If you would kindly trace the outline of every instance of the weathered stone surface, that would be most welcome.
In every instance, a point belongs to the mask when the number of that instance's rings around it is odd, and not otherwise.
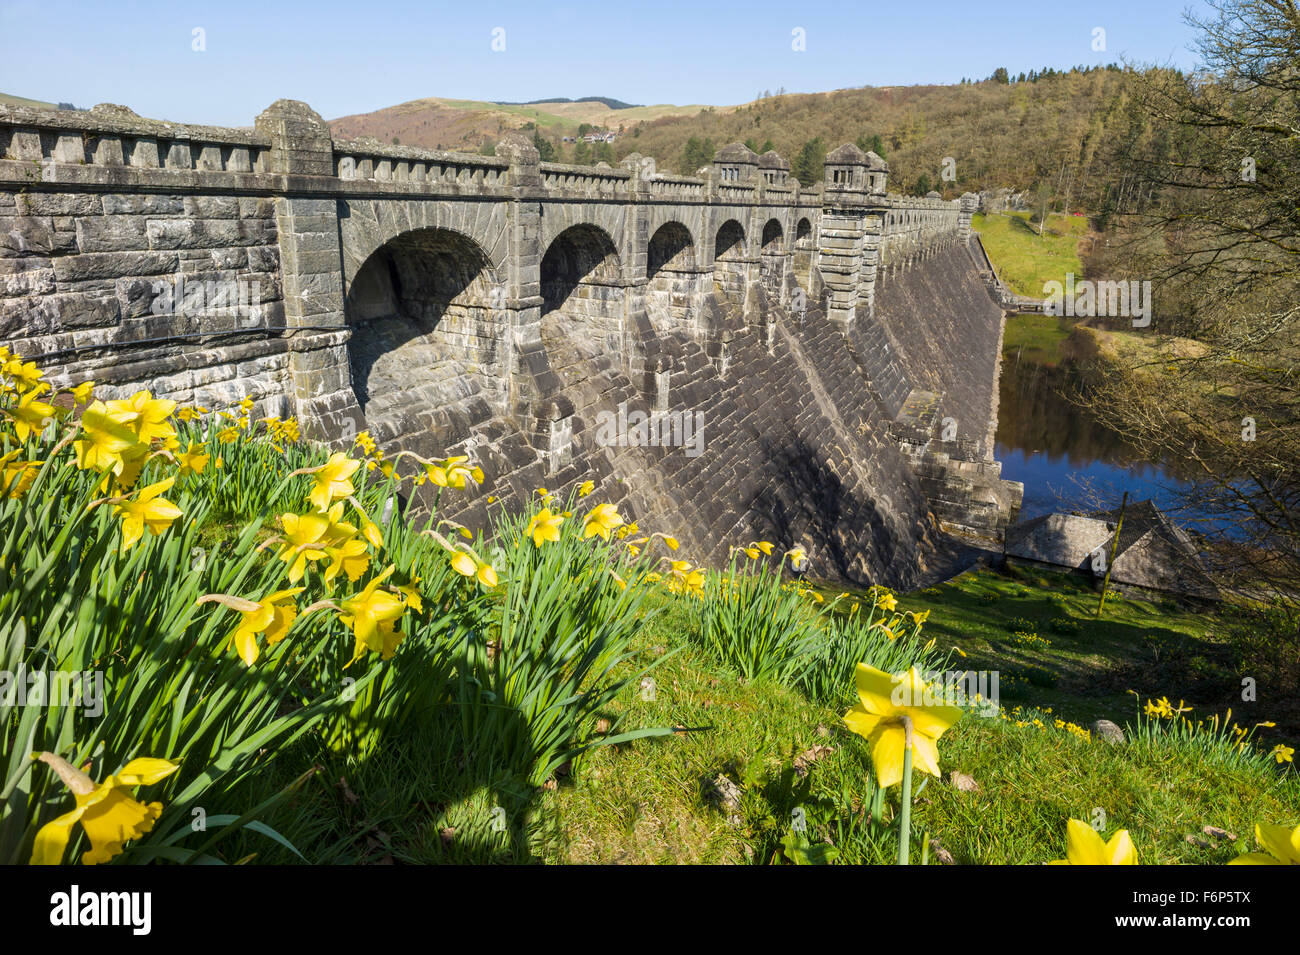
[[[230,246],[262,245],[275,238],[271,224],[258,220],[223,220],[163,219],[148,221],[148,235],[150,247],[154,249],[209,249]]]
[[[126,277],[134,275],[163,275],[175,271],[179,263],[179,257],[173,252],[106,252],[69,255],[53,259],[56,280],[61,284],[85,279]]]
[[[51,217],[31,216],[13,217],[0,217],[0,258],[34,255],[46,255],[75,248],[73,236],[56,232]]]
[[[26,355],[57,352],[53,380],[101,380],[109,395],[145,386],[169,397],[221,407],[247,397],[301,417],[305,433],[342,442],[366,426],[390,452],[470,453],[487,480],[442,507],[475,522],[528,500],[538,484],[561,490],[588,478],[628,516],[677,534],[699,561],[722,561],[732,544],[760,538],[809,550],[812,573],[904,585],[915,580],[934,517],[997,530],[1009,509],[991,447],[1001,315],[976,277],[963,242],[970,204],[886,195],[887,165],[849,149],[815,187],[792,182],[782,157],[724,150],[702,178],[661,176],[640,156],[615,169],[542,163],[527,138],[508,138],[495,158],[332,140],[326,123],[305,104],[281,100],[259,116],[254,131],[155,124],[120,108],[65,115],[0,107],[15,162],[0,160],[0,330]],[[628,440],[628,414],[677,413],[676,424],[653,441]],[[955,440],[935,441],[946,414],[961,419]],[[44,159],[54,159],[54,182],[31,174]],[[604,426],[621,414],[625,424],[611,442]]]
[[[1091,723],[1090,730],[1093,737],[1098,740],[1109,743],[1125,743],[1125,735],[1121,727],[1109,720],[1101,719]]]
[[[185,212],[184,198],[177,196],[141,195],[126,195],[110,194],[102,197],[103,213],[110,216],[121,215],[138,215],[167,216],[180,215]]]
[[[148,249],[149,243],[145,216],[112,216],[106,217],[76,219],[77,247],[83,252],[97,252]]]

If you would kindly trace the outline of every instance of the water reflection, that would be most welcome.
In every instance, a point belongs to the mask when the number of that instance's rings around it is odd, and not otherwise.
[[[1081,511],[1117,507],[1125,490],[1133,501],[1151,497],[1161,508],[1176,508],[1179,503],[1175,491],[1188,486],[1164,468],[1145,460],[1130,444],[1066,396],[1080,393],[1081,384],[1069,365],[1053,366],[1020,360],[1014,351],[1005,355],[1001,374],[996,456],[1003,464],[1002,477],[1025,484],[1024,500],[1019,517],[1021,521],[1056,511]]]

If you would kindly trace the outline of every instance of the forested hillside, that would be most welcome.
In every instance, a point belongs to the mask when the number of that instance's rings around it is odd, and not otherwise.
[[[1136,74],[1112,66],[1009,77],[1001,70],[988,80],[941,86],[863,88],[815,94],[789,94],[766,97],[726,113],[707,109],[695,115],[666,117],[637,124],[615,146],[619,158],[634,151],[656,157],[664,168],[688,175],[710,159],[713,149],[734,141],[746,142],[757,151],[773,148],[792,162],[792,174],[806,184],[819,179],[824,151],[849,141],[880,152],[891,165],[891,190],[921,194],[933,188],[950,197],[966,190],[1006,187],[1052,197],[1057,207],[1100,209],[1105,191],[1107,149],[1131,134],[1127,90]],[[943,160],[951,156],[954,179],[945,180]]]

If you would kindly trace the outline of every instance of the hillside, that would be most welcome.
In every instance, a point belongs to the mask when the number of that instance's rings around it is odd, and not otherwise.
[[[1111,152],[1144,132],[1133,118],[1128,93],[1134,73],[1111,66],[944,85],[857,88],[806,94],[781,94],[734,106],[658,105],[614,109],[599,99],[511,104],[431,97],[330,121],[336,134],[434,148],[477,151],[513,129],[533,130],[550,145],[543,144],[544,157],[570,162],[616,161],[633,152],[655,157],[663,170],[689,175],[710,159],[714,150],[732,141],[746,142],[758,152],[773,148],[792,163],[792,173],[804,183],[819,179],[825,150],[850,141],[883,154],[891,166],[891,191],[921,194],[936,188],[950,198],[964,191],[1007,187],[1050,199],[1053,208],[1094,212],[1106,208]],[[568,141],[583,123],[617,133],[611,148],[599,152]],[[951,157],[953,178],[944,178],[944,159]]]
[[[567,135],[574,135],[581,123],[613,130],[630,129],[633,125],[716,108],[697,105],[679,106],[664,104],[613,109],[603,101],[552,101],[523,104],[513,104],[431,97],[415,100],[367,113],[347,116],[329,121],[335,133],[346,138],[372,137],[387,144],[396,138],[401,144],[437,149],[477,151],[485,142],[495,142],[508,130],[535,126],[556,141]],[[725,113],[739,107],[723,107],[720,112]]]
[[[848,141],[877,150],[891,163],[891,191],[920,192],[938,188],[950,197],[964,191],[1007,186],[1026,191],[1042,183],[1063,208],[1098,208],[1104,195],[1107,152],[1131,130],[1126,91],[1133,74],[1114,67],[1046,74],[1011,83],[990,80],[950,85],[863,88],[769,97],[725,111],[706,109],[694,115],[666,117],[641,123],[615,144],[618,157],[634,151],[657,157],[661,166],[685,174],[693,172],[703,154],[732,141],[747,141],[755,149],[773,148],[791,162],[799,179],[801,151],[819,176],[823,151]],[[955,159],[955,181],[946,182],[940,177],[945,156]]]
[[[43,109],[55,109],[57,104],[49,102],[32,99],[13,95],[0,92],[0,105],[25,107]]]

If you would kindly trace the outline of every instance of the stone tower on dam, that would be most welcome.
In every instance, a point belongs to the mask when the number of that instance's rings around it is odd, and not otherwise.
[[[487,478],[448,515],[476,527],[542,485],[557,491],[590,478],[631,519],[678,536],[696,560],[724,561],[729,546],[761,538],[806,548],[815,574],[907,587],[917,581],[939,528],[996,538],[1019,503],[1020,486],[1003,481],[993,451],[1003,314],[978,274],[970,225],[976,201],[891,196],[884,160],[846,144],[828,155],[822,183],[798,184],[782,157],[727,145],[702,178],[660,174],[652,158],[632,154],[616,168],[544,164],[529,141],[513,133],[488,157],[333,139],[326,123],[304,103],[281,100],[259,115],[252,131],[155,123],[114,105],[76,113],[0,107],[0,336],[17,354],[40,361],[59,385],[93,379],[108,398],[146,387],[160,396],[220,409],[250,396],[264,413],[298,416],[307,434],[344,443],[366,428],[386,451],[471,455]],[[683,421],[695,427],[692,446],[648,442],[642,419]]]

